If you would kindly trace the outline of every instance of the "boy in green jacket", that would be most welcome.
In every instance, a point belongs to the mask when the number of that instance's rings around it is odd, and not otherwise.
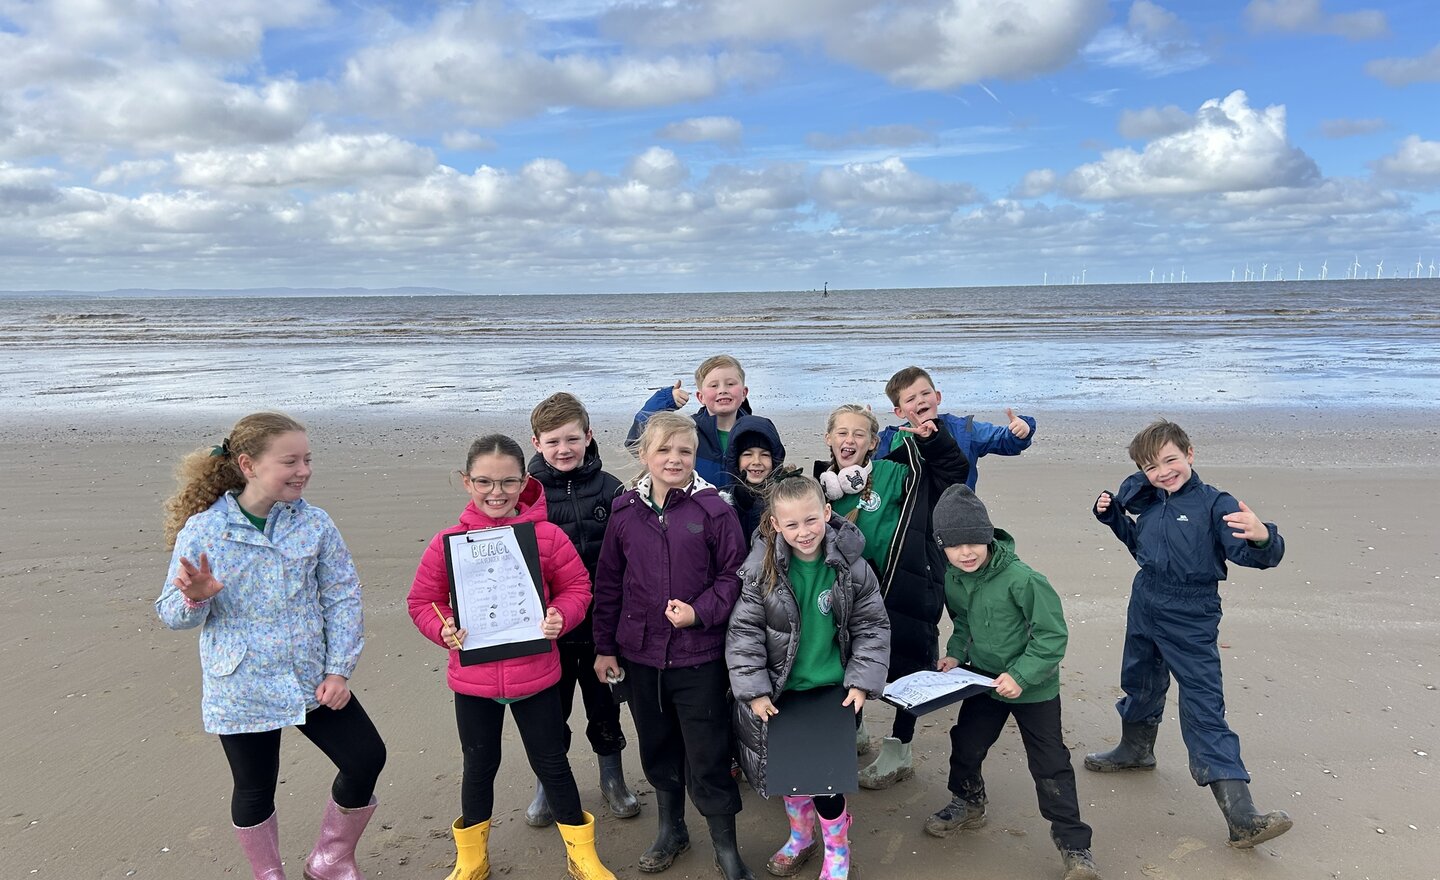
[[[1046,579],[1015,556],[1013,537],[993,527],[984,504],[965,484],[949,486],[936,504],[932,522],[934,536],[948,559],[944,595],[955,629],[937,669],[945,672],[962,664],[996,680],[994,693],[964,700],[951,734],[949,789],[955,797],[925,822],[925,832],[942,839],[957,829],[976,829],[984,825],[987,799],[980,765],[1010,716],[1015,717],[1037,792],[1040,813],[1051,823],[1051,837],[1063,856],[1066,880],[1099,880],[1090,850],[1092,829],[1081,820],[1070,753],[1063,740],[1059,694],[1059,666],[1069,638],[1059,597]]]

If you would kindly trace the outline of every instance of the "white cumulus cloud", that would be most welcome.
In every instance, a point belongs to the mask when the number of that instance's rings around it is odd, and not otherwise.
[[[1396,57],[1376,59],[1367,63],[1365,69],[1366,73],[1384,82],[1388,85],[1398,87],[1421,83],[1429,83],[1440,82],[1440,44],[1438,44],[1424,55],[1419,57]]]
[[[266,188],[271,187],[346,186],[362,183],[378,177],[422,177],[435,167],[435,157],[431,151],[387,134],[330,134],[303,141],[248,150],[214,149],[176,154],[177,181],[184,185],[211,188],[234,186]]]
[[[1395,153],[1377,160],[1373,165],[1376,174],[1384,182],[1404,188],[1422,190],[1440,189],[1440,141],[1425,140],[1417,135],[1410,135],[1403,140]]]
[[[1187,130],[1195,124],[1195,118],[1174,104],[1161,107],[1151,107],[1135,110],[1123,110],[1118,125],[1119,133],[1125,138],[1133,140],[1143,140],[1170,135]]]
[[[1187,195],[1264,189],[1274,187],[1309,185],[1319,179],[1319,169],[1307,155],[1287,141],[1285,106],[1277,104],[1258,111],[1250,107],[1245,92],[1237,90],[1223,99],[1207,100],[1195,113],[1195,123],[1190,129],[1155,139],[1138,152],[1129,148],[1106,151],[1100,161],[1078,167],[1064,179],[1061,190],[1079,199],[1104,200],[1132,197]]]

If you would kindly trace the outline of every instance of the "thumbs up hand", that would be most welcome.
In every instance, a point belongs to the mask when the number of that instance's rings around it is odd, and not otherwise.
[[[1015,414],[1013,408],[1006,407],[1005,414],[1010,432],[1017,438],[1022,440],[1028,437],[1030,433],[1030,428],[1029,424]]]
[[[688,402],[691,396],[690,392],[684,389],[683,384],[683,380],[677,380],[672,389],[672,396],[677,409],[683,408]]]

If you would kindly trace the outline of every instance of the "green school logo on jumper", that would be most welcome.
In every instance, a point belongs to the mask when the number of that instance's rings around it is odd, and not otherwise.
[[[827,616],[831,615],[832,603],[832,590],[827,589],[821,592],[817,597],[817,607],[821,614]]]
[[[873,491],[863,494],[857,503],[858,507],[867,512],[873,512],[879,509],[881,505],[881,499],[878,493]]]

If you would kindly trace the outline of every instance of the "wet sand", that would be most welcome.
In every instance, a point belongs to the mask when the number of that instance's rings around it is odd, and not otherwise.
[[[1018,459],[983,458],[979,488],[996,522],[1016,535],[1020,556],[1050,577],[1063,597],[1072,634],[1062,676],[1066,733],[1075,760],[1083,816],[1095,829],[1094,855],[1106,878],[1434,878],[1440,870],[1440,804],[1435,797],[1440,746],[1440,624],[1432,600],[1440,580],[1437,412],[1235,410],[1179,415],[1197,443],[1197,471],[1279,524],[1288,542],[1287,558],[1275,571],[1232,571],[1221,632],[1230,722],[1240,735],[1258,806],[1289,810],[1296,829],[1250,853],[1229,849],[1214,801],[1189,778],[1171,693],[1154,774],[1098,775],[1079,767],[1083,752],[1110,747],[1119,733],[1113,703],[1133,560],[1087,512],[1091,499],[1129,473],[1122,446],[1152,413],[1035,413],[1041,422],[1037,445]],[[171,491],[173,463],[189,448],[219,441],[229,423],[57,414],[0,422],[0,506],[7,526],[0,547],[0,667],[5,806],[0,848],[6,876],[52,878],[249,877],[228,825],[229,776],[218,742],[201,731],[196,634],[163,629],[151,610],[169,557],[160,541],[161,501]],[[372,878],[441,878],[454,857],[446,828],[458,811],[459,755],[441,651],[415,633],[402,602],[422,548],[433,532],[453,522],[465,500],[453,473],[476,430],[524,431],[524,416],[424,425],[365,414],[295,412],[310,425],[318,468],[306,497],[336,517],[366,584],[367,645],[352,685],[388,742],[390,757],[378,791],[381,806],[360,848],[362,869]],[[916,777],[886,792],[861,792],[853,798],[855,875],[863,878],[1058,877],[1060,872],[1012,724],[985,764],[991,800],[988,826],[941,841],[922,833],[923,818],[944,803],[949,717],[924,716],[916,740]],[[498,789],[490,855],[496,878],[563,876],[563,848],[555,829],[529,829],[522,820],[533,782],[511,725]],[[298,878],[333,771],[322,755],[294,732],[286,734],[277,800],[290,877]],[[654,834],[653,798],[630,747],[625,766],[646,807],[636,820],[611,818],[599,797],[594,760],[578,732],[572,758],[584,803],[598,815],[600,853],[618,876],[639,877],[634,861]],[[757,872],[786,833],[781,806],[747,791],[740,826],[742,851]],[[795,463],[820,454],[818,413],[777,417]],[[690,810],[693,847],[665,877],[715,877],[703,822]],[[627,420],[603,417],[596,425],[608,461],[627,476],[634,464],[618,447]],[[888,706],[869,712],[873,735],[888,727]]]

